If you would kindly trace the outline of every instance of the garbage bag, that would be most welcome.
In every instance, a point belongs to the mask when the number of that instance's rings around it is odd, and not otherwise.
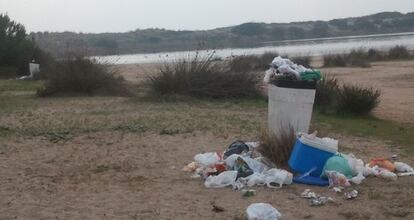
[[[266,184],[265,181],[266,176],[264,174],[260,173],[255,173],[245,178],[246,181],[247,179],[247,185],[248,187],[252,187],[256,185],[261,186]]]
[[[348,160],[346,159],[341,155],[335,155],[337,156],[333,156],[327,160],[324,166],[323,171],[321,177],[325,177],[326,175],[324,174],[328,171],[336,171],[344,175],[349,179],[353,177],[351,168],[350,167],[348,163]]]
[[[281,188],[283,184],[291,184],[293,180],[293,175],[287,171],[285,170],[277,169],[273,168],[275,169],[271,169],[265,172],[265,182],[268,188]]]
[[[220,188],[228,186],[235,184],[235,183],[237,176],[237,171],[225,171],[220,174],[216,176],[209,176],[205,181],[204,185],[208,188]]]
[[[248,220],[279,220],[282,216],[280,212],[272,206],[270,204],[264,203],[254,203],[250,205],[249,206],[246,211]]]
[[[352,154],[347,155],[343,154],[342,156],[346,159],[347,159],[349,166],[350,167],[352,171],[352,175],[355,176],[361,173],[363,173],[364,169],[364,162],[360,159],[358,159]]]
[[[326,171],[326,176],[328,177],[329,183],[329,187],[338,187],[336,186],[349,187],[350,185],[350,184],[348,180],[345,175],[336,171]]]
[[[370,167],[377,166],[381,168],[383,168],[388,170],[392,172],[396,171],[395,170],[395,167],[393,163],[387,159],[383,158],[374,158],[376,159],[371,159],[370,164],[369,162]]]
[[[405,163],[401,162],[394,162],[395,170],[398,172],[406,173],[407,172],[414,172],[414,169],[412,167]]]
[[[209,152],[211,153],[198,154],[194,156],[194,159],[195,161],[203,166],[212,166],[220,161],[220,157],[218,156],[216,152]]]
[[[238,140],[234,142],[233,142],[224,153],[224,154],[223,158],[225,159],[230,156],[234,154],[242,154],[244,152],[248,152],[249,150],[249,146],[242,141]]]
[[[238,154],[233,154],[225,159],[224,161],[226,164],[230,169],[234,169],[234,165],[236,160],[240,157],[245,161],[249,168],[253,170],[254,173],[261,173],[267,170],[268,168],[265,164],[255,159],[249,158],[251,157],[236,155]]]
[[[378,174],[378,176],[386,179],[396,181],[398,178],[397,174],[396,174],[392,172],[387,169],[381,168],[379,168],[380,170]]]
[[[235,162],[234,165],[233,170],[237,171],[238,173],[237,178],[250,176],[251,175],[254,173],[252,169],[249,166],[244,160],[242,157],[238,157]]]

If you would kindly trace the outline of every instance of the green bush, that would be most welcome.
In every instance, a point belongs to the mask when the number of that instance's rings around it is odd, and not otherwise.
[[[385,59],[386,58],[386,54],[383,52],[376,49],[372,49],[372,48],[367,51],[367,58],[371,61],[380,61]]]
[[[172,63],[166,63],[159,69],[159,73],[149,77],[149,84],[153,92],[158,95],[180,95],[191,96],[199,98],[237,98],[241,97],[254,96],[258,94],[258,90],[257,86],[258,82],[258,78],[253,74],[245,70],[236,71],[228,67],[231,65],[213,61],[213,54],[204,58],[197,56],[191,60],[182,60]]]
[[[347,62],[345,57],[344,55],[336,54],[328,54],[323,56],[323,66],[326,67],[343,67],[347,66]]]
[[[346,113],[358,115],[364,115],[368,114],[379,104],[380,100],[380,91],[372,88],[367,88],[355,85],[348,85],[344,84],[338,91],[338,96],[336,108],[338,112],[342,113]]]
[[[126,87],[122,77],[116,76],[116,72],[108,65],[100,64],[95,60],[91,60],[80,56],[72,57],[61,60],[53,64],[41,69],[41,74],[46,80],[45,86],[38,91],[38,96],[67,95],[130,95],[130,93]]]
[[[370,62],[369,58],[368,60],[367,52],[366,52],[362,49],[357,49],[355,50],[351,50],[349,54],[345,56],[347,57],[346,58],[348,66],[357,67],[371,67]]]
[[[317,107],[321,112],[325,112],[327,111],[335,105],[335,100],[337,99],[339,86],[338,80],[332,75],[324,75],[322,80],[318,81],[316,85],[315,103],[315,107]]]
[[[388,59],[407,59],[411,57],[410,53],[407,48],[408,47],[402,46],[394,46],[396,47],[392,47],[388,52]]]

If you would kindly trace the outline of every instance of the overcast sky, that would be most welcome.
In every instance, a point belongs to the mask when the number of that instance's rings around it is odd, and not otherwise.
[[[414,11],[414,0],[0,0],[0,13],[8,13],[11,18],[24,24],[29,31],[58,31],[95,32],[124,32],[137,29],[152,28],[163,28],[177,30],[187,29],[191,30],[200,29],[210,29],[240,24],[246,22],[285,22],[311,20],[326,20],[354,16],[360,16],[385,11],[398,11],[404,13]]]

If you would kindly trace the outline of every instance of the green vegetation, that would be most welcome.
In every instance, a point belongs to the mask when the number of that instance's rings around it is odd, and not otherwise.
[[[182,95],[200,98],[212,98],[216,99],[237,98],[255,96],[259,93],[257,88],[258,78],[253,74],[245,70],[235,71],[227,67],[227,65],[220,62],[215,62],[213,58],[214,53],[204,58],[197,56],[190,61],[184,60],[180,60],[172,64],[168,63],[164,64],[159,70],[159,73],[153,76],[149,76],[149,84],[153,93],[157,95]]]
[[[381,95],[380,90],[372,88],[367,88],[362,86],[345,84],[340,85],[335,77],[331,75],[325,75],[323,79],[317,83],[316,89],[315,100],[315,106],[320,112],[325,113],[334,112],[343,114],[362,115],[366,115],[370,114],[373,109],[379,104]]]
[[[344,84],[338,89],[337,98],[338,96],[337,104],[336,109],[337,107],[337,112],[354,114],[359,115],[366,115],[370,113],[375,107],[377,107],[380,101],[380,91],[376,89],[370,88],[366,88],[354,85],[350,85]]]
[[[0,80],[0,92],[7,92],[5,91],[13,92],[17,92],[28,91],[26,92],[34,91],[41,88],[43,86],[43,82],[41,81],[18,80]]]
[[[414,31],[414,12],[403,14],[396,12],[385,12],[367,16],[339,19],[335,19],[327,22],[321,21],[316,21],[285,23],[247,23],[231,27],[218,28],[213,30],[189,31],[176,31],[161,29],[153,29],[137,30],[124,33],[113,33],[91,34],[67,32],[60,33],[50,32],[34,33],[33,35],[41,48],[46,50],[55,55],[61,56],[67,53],[67,49],[74,50],[86,49],[92,55],[124,54],[139,53],[148,53],[164,51],[190,50],[194,50],[202,48],[211,49],[235,47],[250,47],[263,46],[263,42],[272,41],[302,39],[325,37],[351,36],[356,35],[410,32]],[[70,45],[67,48],[61,45]]]
[[[334,108],[336,103],[339,86],[338,80],[333,76],[331,75],[324,75],[322,80],[318,81],[316,85],[315,103],[315,107],[316,107],[322,112],[326,112],[329,110]]]
[[[325,132],[345,132],[346,134],[363,137],[369,137],[385,141],[391,141],[393,145],[400,147],[412,155],[414,155],[414,136],[413,138],[414,129],[413,125],[407,124],[400,124],[395,122],[378,119],[371,117],[359,117],[347,115],[328,114],[315,111],[313,118],[313,128]]]
[[[348,66],[355,67],[371,67],[370,62],[377,61],[382,61],[402,59],[409,59],[414,58],[414,54],[411,54],[407,47],[398,45],[391,48],[387,51],[381,51],[374,49],[370,49],[366,50],[362,48],[351,50],[349,54],[328,54],[323,57],[323,62],[325,67],[344,67]]]
[[[71,57],[58,61],[44,69],[41,75],[46,79],[46,83],[44,87],[38,90],[39,96],[66,95],[76,94],[85,95],[120,95],[122,96],[131,94],[126,88],[125,82],[122,77],[117,76],[113,69],[109,65],[99,64],[96,60],[92,60],[79,56]]]
[[[11,73],[4,71],[0,71],[1,75],[0,74],[0,78],[10,77],[10,75],[16,76],[18,72],[20,74],[28,74],[28,64],[33,58],[35,47],[32,41],[28,37],[26,33],[25,27],[23,25],[11,20],[8,15],[4,14],[0,14],[0,67],[5,68],[9,71],[15,71]],[[5,75],[2,73],[5,72]]]

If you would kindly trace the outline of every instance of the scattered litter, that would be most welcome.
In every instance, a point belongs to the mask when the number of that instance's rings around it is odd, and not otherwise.
[[[378,174],[378,176],[389,180],[396,181],[398,177],[397,174],[396,174],[392,172],[387,169],[385,169],[379,168],[380,170]]]
[[[213,165],[219,162],[220,160],[220,158],[216,152],[209,152],[211,153],[197,154],[194,158],[194,160],[198,163],[204,166],[208,167]]]
[[[204,185],[208,188],[220,188],[232,185],[235,183],[237,176],[237,171],[226,171],[216,176],[209,176],[205,181]]]
[[[253,174],[253,171],[249,166],[243,159],[242,157],[238,157],[235,162],[233,170],[237,171],[237,178],[250,176],[251,175]]]
[[[334,187],[333,186],[332,191],[336,193],[341,193],[344,188],[339,186],[340,187]]]
[[[188,172],[192,172],[196,171],[196,170],[199,166],[196,162],[192,162],[190,163],[183,168],[182,171]]]
[[[397,176],[401,177],[414,175],[414,172],[409,172],[405,173],[398,173]]]
[[[370,164],[369,162],[370,167],[378,166],[379,168],[383,168],[388,170],[392,172],[396,171],[395,170],[395,167],[393,163],[387,159],[383,158],[374,158],[376,159],[371,159]]]
[[[242,190],[242,195],[245,197],[250,197],[256,195],[256,190]]]
[[[408,172],[408,173],[410,172],[414,172],[414,169],[412,167],[405,163],[401,162],[394,162],[395,169],[397,172],[404,173]]]
[[[280,212],[272,206],[270,204],[264,203],[254,203],[250,205],[249,205],[247,209],[246,208],[247,218],[249,220],[277,220],[281,218],[282,216]]]
[[[348,160],[341,155],[337,155],[333,156],[327,160],[323,169],[322,177],[324,177],[325,176],[327,171],[336,171],[336,172],[341,174],[347,178],[352,178],[353,174],[351,167],[349,165]]]
[[[223,158],[225,159],[230,156],[235,154],[239,155],[245,152],[245,153],[249,151],[249,146],[245,143],[242,141],[238,140],[234,142],[233,142],[224,153],[224,154]]]
[[[344,193],[344,197],[346,200],[350,200],[356,198],[358,196],[358,192],[357,190],[353,190],[350,192],[346,192]]]
[[[327,178],[328,176],[329,183],[329,187],[335,187],[339,186],[346,187],[352,186],[351,185],[348,180],[343,174],[336,171],[325,171]]]
[[[316,193],[312,192],[310,189],[306,189],[303,193],[302,191],[301,197],[304,198],[310,199],[313,198],[317,198],[317,197]]]
[[[330,197],[320,196],[322,197],[318,197],[311,199],[310,200],[310,206],[321,206],[327,203],[328,202],[330,202],[335,201]]]

